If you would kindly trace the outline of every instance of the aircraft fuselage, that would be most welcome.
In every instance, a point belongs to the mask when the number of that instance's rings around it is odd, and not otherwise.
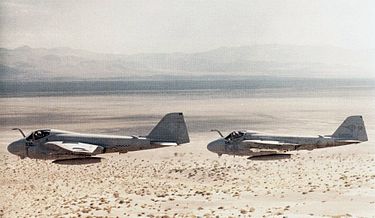
[[[290,151],[299,150],[311,150],[319,148],[333,147],[338,146],[356,143],[360,143],[356,141],[345,140],[328,136],[293,136],[273,135],[257,133],[253,133],[249,134],[245,133],[243,136],[235,139],[231,139],[221,138],[214,141],[208,144],[207,148],[211,151],[220,155],[224,154],[240,156],[253,156],[273,154]],[[269,144],[260,144],[264,141],[273,141],[279,143]],[[259,141],[259,143],[252,143],[252,141]]]
[[[34,159],[62,159],[92,156],[92,154],[73,152],[60,148],[54,144],[55,142],[74,143],[85,143],[98,145],[100,149],[95,150],[93,154],[110,153],[118,152],[119,153],[126,153],[130,151],[133,151],[165,147],[165,145],[155,144],[151,142],[149,138],[144,137],[130,136],[99,135],[91,134],[69,133],[61,133],[52,131],[50,135],[38,140],[27,139],[23,139],[13,142],[9,148],[13,148],[21,158],[28,157]]]

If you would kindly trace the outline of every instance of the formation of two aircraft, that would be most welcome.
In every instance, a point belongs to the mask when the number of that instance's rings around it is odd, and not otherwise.
[[[156,125],[148,135],[144,136],[123,136],[88,134],[84,134],[51,129],[47,129],[37,130],[26,136],[21,129],[15,128],[23,134],[23,138],[11,143],[8,147],[9,152],[18,156],[22,159],[27,157],[33,159],[67,160],[88,159],[99,154],[116,152],[123,153],[134,151],[159,148],[189,143],[190,141],[185,121],[182,113],[171,113],[164,116],[160,122]],[[220,133],[220,138],[207,144],[207,149],[212,152],[216,153],[220,156],[224,154],[242,156],[247,156],[251,159],[270,159],[287,158],[291,156],[285,152],[299,150],[308,150],[345,145],[363,142],[368,140],[362,116],[349,116],[332,135],[328,135],[311,137],[274,135],[251,131],[234,131],[225,137],[217,130],[212,130]]]

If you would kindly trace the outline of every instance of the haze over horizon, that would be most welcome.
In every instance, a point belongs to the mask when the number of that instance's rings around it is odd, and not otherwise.
[[[35,50],[66,50],[86,52],[95,54],[108,55],[121,55],[130,56],[139,55],[143,55],[172,54],[170,55],[177,54],[196,54],[203,53],[211,51],[227,49],[232,49],[256,47],[260,47],[265,46],[278,48],[279,47],[284,47],[317,48],[325,48],[340,49],[348,51],[359,51],[372,53],[375,52],[375,48],[371,48],[367,49],[363,48],[348,48],[339,46],[329,45],[299,45],[271,43],[266,43],[264,44],[253,44],[237,46],[221,46],[199,51],[191,52],[178,51],[168,52],[139,52],[133,53],[111,52],[102,52],[88,49],[76,48],[67,46],[45,47],[35,47],[25,44],[19,46],[13,47],[6,47],[0,46],[0,49],[13,50],[28,50],[26,49]]]
[[[105,5],[100,1],[73,1],[5,0],[0,2],[0,47],[14,48],[26,45],[35,48],[44,48],[67,47],[102,53],[136,54],[141,53],[171,53],[175,52],[192,53],[205,51],[223,47],[230,47],[249,46],[263,44],[279,44],[311,46],[332,46],[350,49],[370,50],[375,48],[375,1],[359,1],[345,0],[324,1],[290,0],[281,2],[269,1],[248,1],[240,0],[228,2],[220,0],[212,2],[190,1],[177,2],[173,1],[107,1]]]
[[[0,79],[5,80],[23,80],[69,78],[99,79],[118,78],[125,79],[161,76],[171,77],[178,76],[186,77],[207,75],[264,76],[276,76],[316,78],[374,78],[375,74],[375,1],[334,0],[330,1],[289,0],[281,1],[248,0],[182,1],[109,0],[105,2],[97,0],[90,1],[56,0],[45,1],[37,0],[2,0],[0,4],[0,49]]]
[[[115,54],[105,54],[67,48],[68,47],[46,49],[42,48],[33,48],[26,46],[13,49],[0,48],[0,76],[2,80],[19,80],[62,79],[122,79],[126,80],[133,79],[162,77],[167,78],[185,77],[186,78],[208,76],[234,76],[238,77],[249,76],[261,76],[311,78],[374,78],[374,69],[375,50],[353,50],[336,47],[318,46],[263,45],[256,46],[224,47],[197,53],[144,53],[131,55]]]

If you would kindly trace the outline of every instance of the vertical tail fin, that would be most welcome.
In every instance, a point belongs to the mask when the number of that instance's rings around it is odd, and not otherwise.
[[[359,116],[351,116],[346,118],[345,120],[333,134],[332,137],[337,138],[339,138],[351,140],[368,141],[368,139],[364,123],[362,116],[357,115]]]
[[[164,116],[161,120],[152,130],[147,137],[150,138],[151,142],[173,142],[177,144],[181,144],[190,142],[190,141],[186,125],[184,118],[183,113],[169,113]]]

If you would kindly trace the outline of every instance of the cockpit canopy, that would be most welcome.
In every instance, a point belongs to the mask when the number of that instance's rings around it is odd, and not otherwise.
[[[50,130],[37,130],[33,132],[25,139],[29,141],[38,140],[48,136],[49,134],[50,136]]]
[[[240,138],[245,135],[245,132],[241,131],[235,131],[231,132],[227,137],[224,138],[227,140],[232,140]]]

